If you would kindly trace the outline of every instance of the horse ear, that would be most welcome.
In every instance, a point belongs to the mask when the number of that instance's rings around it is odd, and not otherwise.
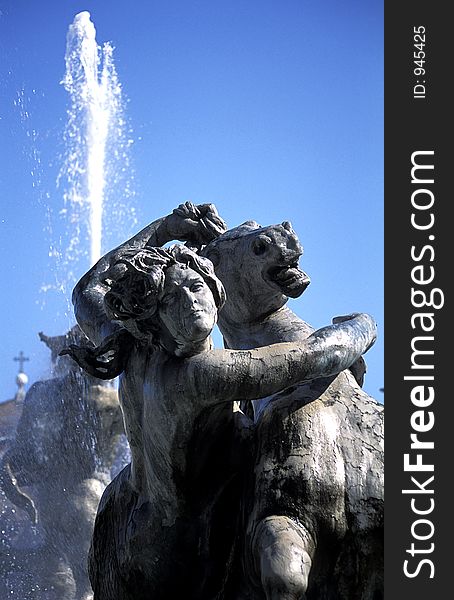
[[[243,227],[255,230],[256,229],[261,228],[261,227],[257,222],[253,220],[250,220],[245,222],[239,227]]]
[[[220,253],[218,249],[214,248],[206,247],[203,252],[203,256],[208,259],[213,263],[214,268],[215,268],[219,265],[220,261]]]

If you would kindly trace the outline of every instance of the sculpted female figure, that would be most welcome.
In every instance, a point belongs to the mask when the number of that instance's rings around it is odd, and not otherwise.
[[[71,347],[68,352],[89,372],[107,379],[121,372],[120,397],[133,461],[106,489],[98,511],[90,557],[90,576],[96,600],[132,600],[170,598],[180,594],[186,598],[220,598],[229,565],[239,498],[228,486],[234,474],[225,460],[236,438],[226,444],[228,424],[232,425],[232,404],[237,400],[251,400],[278,392],[298,382],[335,374],[350,366],[374,343],[376,333],[374,321],[367,315],[359,314],[341,323],[318,330],[299,343],[283,343],[250,350],[214,350],[210,335],[225,297],[222,283],[215,277],[212,262],[179,245],[164,250],[155,248],[123,249],[103,272],[104,297],[102,310],[118,330],[95,350]],[[223,443],[221,448],[216,437],[220,430]]]

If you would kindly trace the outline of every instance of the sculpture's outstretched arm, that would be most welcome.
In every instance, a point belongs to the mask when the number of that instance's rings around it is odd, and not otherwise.
[[[107,337],[122,328],[120,324],[112,322],[107,316],[104,307],[104,297],[109,288],[104,279],[106,273],[116,261],[120,259],[123,253],[133,250],[139,250],[148,246],[159,247],[173,240],[185,241],[194,246],[200,246],[207,243],[222,233],[226,230],[225,224],[219,216],[213,204],[196,205],[188,202],[181,205],[170,214],[151,223],[130,239],[105,255],[82,277],[75,287],[72,297],[76,319],[82,330],[94,344],[99,345]]]
[[[290,386],[298,383],[335,375],[347,368],[372,346],[376,338],[376,325],[372,317],[364,313],[352,315],[348,320],[317,330],[304,340],[297,343],[280,343],[248,351],[218,350],[200,354],[188,360],[189,376],[196,390],[206,390],[205,399],[208,404],[223,401],[231,401],[241,399],[252,400],[277,393]]]

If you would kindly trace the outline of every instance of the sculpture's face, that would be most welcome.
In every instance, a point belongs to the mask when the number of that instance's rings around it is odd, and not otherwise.
[[[258,228],[255,232],[250,234],[248,252],[256,268],[260,273],[263,280],[275,290],[286,296],[294,298],[300,296],[309,284],[309,278],[299,267],[298,262],[303,252],[303,249],[289,222],[284,222],[280,225],[273,225],[268,227]]]
[[[250,221],[222,235],[208,245],[203,252],[214,264],[216,273],[226,288],[228,308],[234,317],[247,310],[250,318],[266,314],[283,306],[289,297],[295,298],[301,295],[310,283],[310,278],[297,266],[303,250],[297,236],[288,222],[261,228],[257,223]]]
[[[165,284],[159,300],[159,313],[161,321],[178,346],[193,342],[201,342],[209,336],[217,320],[217,309],[213,295],[203,278],[195,271],[183,265],[172,265],[166,272]]]

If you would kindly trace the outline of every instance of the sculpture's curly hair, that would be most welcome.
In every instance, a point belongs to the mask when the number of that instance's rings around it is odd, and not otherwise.
[[[158,313],[160,292],[164,289],[167,268],[173,265],[184,265],[192,269],[202,277],[212,292],[217,309],[221,308],[225,301],[225,289],[215,274],[212,262],[182,245],[175,245],[166,249],[152,248],[129,250],[122,253],[121,258],[107,270],[102,280],[109,288],[104,297],[105,310],[111,320],[121,323],[122,327],[104,340],[98,347],[72,344],[63,350],[60,355],[68,354],[89,374],[100,379],[112,379],[121,374],[125,367],[129,356],[134,346],[143,344],[160,346]]]

